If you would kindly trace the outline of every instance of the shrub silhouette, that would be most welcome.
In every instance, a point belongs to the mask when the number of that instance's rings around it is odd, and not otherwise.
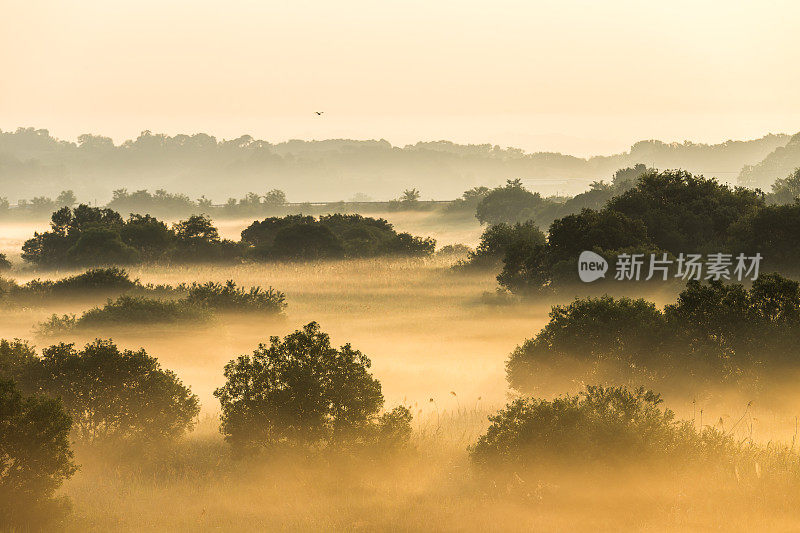
[[[510,249],[516,249],[544,246],[547,238],[531,220],[527,222],[511,224],[501,223],[488,227],[482,234],[476,250],[469,256],[467,261],[458,266],[494,267],[505,257]]]
[[[252,245],[250,256],[261,259],[307,259],[331,257],[369,257],[392,254],[409,255],[431,255],[436,245],[434,239],[417,237],[404,233],[397,233],[389,222],[381,218],[377,219],[356,214],[341,214],[337,213],[318,217],[299,215],[288,215],[284,217],[270,217],[252,224],[242,232],[242,242]]]
[[[69,509],[69,502],[64,498],[54,498],[53,494],[76,470],[69,441],[71,419],[58,400],[44,398],[37,396],[23,397],[16,387],[13,381],[0,379],[0,503],[0,530],[38,530],[52,527],[62,520]]]
[[[232,280],[228,280],[224,285],[216,282],[208,282],[204,284],[193,283],[189,288],[186,300],[190,305],[196,305],[215,310],[244,311],[252,310],[275,314],[279,313],[286,307],[285,294],[270,287],[266,290],[256,287],[252,287],[248,290],[237,286]]]
[[[237,454],[251,453],[262,447],[278,445],[320,446],[346,446],[388,438],[393,445],[403,443],[410,433],[410,411],[401,407],[379,418],[378,414],[384,402],[380,384],[369,372],[370,362],[367,357],[347,344],[338,349],[331,345],[329,336],[321,331],[318,323],[312,322],[282,339],[271,337],[269,345],[262,344],[250,355],[243,355],[225,365],[226,384],[214,392],[222,405],[221,430]]]
[[[276,233],[271,252],[272,257],[282,259],[315,259],[340,257],[344,255],[344,248],[341,242],[328,227],[316,223],[312,224],[301,223],[291,225],[281,229]]]
[[[18,370],[15,378],[24,390],[52,398],[59,398],[72,417],[74,436],[84,442],[144,442],[178,437],[190,430],[199,411],[198,399],[171,371],[162,369],[157,360],[142,349],[137,351],[121,350],[110,340],[97,340],[78,351],[73,344],[60,343],[44,349],[41,356],[29,360]]]
[[[520,179],[515,180],[508,180],[505,186],[494,188],[483,196],[476,209],[476,217],[481,224],[495,225],[502,223],[512,224],[525,222],[534,218],[536,211],[544,202],[539,193],[533,193],[523,187]]]
[[[115,300],[110,300],[102,307],[96,307],[85,312],[76,322],[77,327],[87,327],[104,325],[149,324],[160,324],[200,322],[210,319],[211,315],[208,310],[200,306],[192,304],[185,300],[163,300],[144,297],[123,295]]]
[[[725,285],[717,280],[705,284],[690,281],[675,303],[660,310],[650,301],[607,297],[577,299],[569,305],[553,307],[548,324],[532,339],[528,340],[511,354],[506,366],[509,383],[516,390],[529,392],[546,385],[554,373],[580,380],[659,382],[670,380],[680,370],[682,382],[734,383],[755,386],[764,379],[780,377],[782,371],[797,364],[795,347],[800,340],[800,284],[776,274],[760,276],[749,290],[738,284]]]
[[[567,395],[551,400],[528,398],[517,399],[489,419],[492,424],[471,449],[472,460],[481,466],[508,466],[521,473],[539,470],[539,475],[550,466],[563,465],[583,470],[601,467],[613,467],[640,462],[692,463],[697,464],[710,460],[727,461],[735,452],[735,442],[712,428],[697,431],[690,422],[677,420],[672,410],[661,407],[662,400],[659,394],[640,388],[633,390],[623,387],[588,386],[576,396]]]

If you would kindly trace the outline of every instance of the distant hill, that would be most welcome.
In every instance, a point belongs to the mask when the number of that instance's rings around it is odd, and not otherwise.
[[[786,145],[777,147],[761,161],[753,165],[746,165],[742,170],[738,179],[738,183],[752,188],[760,188],[768,192],[776,179],[785,178],[800,166],[800,132],[792,137]]]
[[[138,138],[115,145],[110,138],[94,135],[81,135],[75,143],[54,138],[44,129],[20,128],[13,132],[0,132],[0,196],[12,200],[40,195],[52,196],[65,189],[73,189],[80,198],[93,198],[105,204],[115,189],[164,189],[197,197],[203,194],[217,202],[252,191],[260,193],[276,188],[284,190],[291,201],[332,201],[348,199],[358,193],[380,200],[395,198],[404,188],[417,187],[425,199],[452,199],[473,186],[499,184],[510,178],[522,178],[526,186],[543,194],[574,194],[584,191],[592,180],[609,179],[616,169],[642,163],[659,168],[680,168],[732,182],[744,165],[754,165],[790,141],[787,135],[769,135],[752,141],[728,141],[717,145],[639,141],[627,153],[583,158],[557,153],[527,153],[521,150],[490,145],[460,145],[447,141],[423,142],[399,148],[384,140],[357,140],[289,141],[275,144],[247,136],[222,141],[205,134],[167,136],[144,131]]]

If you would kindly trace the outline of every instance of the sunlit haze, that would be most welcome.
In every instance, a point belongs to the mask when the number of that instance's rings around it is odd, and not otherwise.
[[[397,145],[444,138],[461,143],[489,143],[580,155],[617,153],[641,139],[708,142],[759,137],[767,133],[795,133],[800,127],[798,23],[800,4],[792,1],[623,1],[373,2],[349,0],[338,2],[174,1],[4,1],[0,21],[0,128],[7,131],[23,125],[49,129],[57,137],[73,140],[84,132],[111,135],[118,143],[146,129],[170,134],[204,132],[226,139],[246,133],[268,140],[342,138],[384,138]]]

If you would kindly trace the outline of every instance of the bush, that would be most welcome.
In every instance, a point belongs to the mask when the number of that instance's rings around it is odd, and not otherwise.
[[[468,245],[460,244],[445,245],[436,252],[436,255],[440,257],[457,258],[463,260],[468,258],[474,251]]]
[[[53,498],[54,493],[76,470],[69,441],[71,419],[58,400],[44,398],[37,396],[23,397],[17,389],[13,381],[0,379],[0,503],[0,529],[7,530],[32,531],[53,527],[64,518],[69,508],[69,502],[64,498]]]
[[[131,280],[127,272],[123,269],[115,267],[107,268],[89,269],[84,273],[54,281],[33,280],[25,285],[22,289],[34,292],[59,294],[71,292],[87,292],[91,293],[122,292],[142,286],[135,280]]]
[[[282,339],[271,337],[269,346],[262,344],[250,355],[243,355],[227,364],[224,371],[227,382],[214,393],[222,405],[221,431],[238,454],[253,452],[261,447],[280,445],[321,446],[344,446],[373,441],[379,435],[398,445],[410,432],[410,411],[396,410],[378,419],[383,400],[380,383],[369,374],[370,360],[348,344],[338,349],[332,347],[328,335],[321,332],[318,324],[313,322]]]
[[[9,270],[12,266],[10,262],[6,258],[5,254],[0,253],[0,271]]]
[[[77,321],[77,326],[91,326],[115,324],[145,324],[191,322],[200,322],[210,319],[210,313],[201,307],[190,303],[185,300],[164,300],[131,296],[122,296],[113,301],[109,300],[102,308],[96,307],[84,313]]]
[[[641,299],[633,300],[625,298],[619,299],[605,296],[600,298],[577,299],[569,305],[552,307],[548,324],[533,338],[514,350],[506,366],[509,385],[516,390],[529,391],[548,383],[553,376],[560,375],[575,376],[578,380],[590,377],[642,380],[642,370],[654,371],[654,367],[664,371],[671,366],[661,347],[666,331],[664,316],[654,304]],[[625,377],[616,375],[615,369],[620,369]]]
[[[578,395],[560,397],[550,401],[541,399],[523,398],[515,400],[497,414],[490,417],[491,425],[471,450],[472,460],[481,465],[507,465],[526,470],[556,465],[571,466],[580,469],[602,465],[614,466],[632,462],[674,460],[683,461],[709,459],[712,451],[710,444],[715,443],[716,432],[708,428],[709,435],[697,432],[690,423],[676,420],[673,411],[659,407],[662,401],[659,395],[641,388],[634,390],[618,387],[589,386]]]
[[[273,258],[284,259],[301,259],[305,260],[340,257],[344,255],[344,248],[341,242],[328,227],[316,223],[312,224],[296,224],[280,229],[276,234],[270,253]]]
[[[193,283],[188,290],[187,302],[192,305],[196,305],[215,310],[240,311],[246,311],[250,310],[263,312],[271,314],[278,314],[286,307],[285,294],[272,288],[264,290],[259,287],[252,287],[248,290],[238,287],[232,280],[228,280],[224,285],[216,282],[208,282],[204,284]]]
[[[501,223],[512,224],[525,222],[534,218],[536,211],[544,201],[538,193],[533,193],[523,188],[521,180],[508,180],[505,186],[496,188],[488,192],[478,204],[476,210],[476,217],[481,224],[497,225]]]
[[[416,255],[428,255],[434,252],[435,240],[428,238],[424,239],[404,233],[398,234],[390,223],[383,219],[376,219],[356,214],[336,214],[316,217],[290,214],[284,217],[270,217],[252,224],[242,232],[242,242],[253,246],[249,254],[258,259],[306,259],[340,257],[371,257],[391,254]]]
[[[28,361],[15,377],[24,389],[61,400],[74,421],[73,430],[76,438],[86,442],[111,441],[141,442],[179,437],[191,428],[199,411],[198,399],[171,371],[163,370],[157,360],[142,349],[137,351],[121,350],[111,341],[96,340],[79,351],[71,344],[57,344],[43,350],[42,356]]]
[[[461,263],[458,267],[495,267],[506,255],[511,248],[537,247],[545,245],[546,237],[532,221],[527,222],[511,224],[501,223],[488,227],[482,234],[475,252],[470,255],[466,262]]]
[[[738,284],[689,282],[675,304],[666,306],[662,312],[646,300],[615,299],[610,297],[578,299],[566,306],[555,306],[550,314],[550,321],[535,337],[516,349],[507,361],[507,377],[512,388],[525,392],[550,384],[556,374],[578,381],[623,383],[628,380],[685,386],[694,382],[725,383],[740,386],[758,387],[767,380],[780,378],[787,368],[797,369],[798,363],[795,347],[800,341],[800,283],[772,274],[758,278],[749,290]]]

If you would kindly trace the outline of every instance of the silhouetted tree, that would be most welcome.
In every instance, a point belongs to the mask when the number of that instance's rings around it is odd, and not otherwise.
[[[492,189],[478,204],[476,210],[476,218],[483,224],[495,225],[502,223],[511,224],[525,222],[534,218],[537,209],[543,201],[539,193],[532,193],[523,187],[521,180],[508,180],[505,186]]]
[[[157,360],[142,349],[137,351],[121,350],[111,341],[98,340],[77,351],[73,344],[57,344],[43,350],[41,357],[28,362],[17,379],[25,390],[60,399],[73,418],[75,435],[83,441],[146,441],[178,437],[191,428],[199,410],[198,398],[171,371],[162,369]]]
[[[64,518],[69,508],[69,502],[64,498],[53,498],[54,493],[76,470],[69,441],[71,419],[57,399],[48,399],[36,396],[23,397],[12,381],[0,379],[0,503],[0,528],[4,530],[33,531],[52,528]]]
[[[321,332],[318,324],[313,322],[282,339],[271,337],[269,345],[262,344],[250,355],[243,355],[227,364],[224,372],[227,383],[214,392],[222,407],[222,433],[238,453],[244,453],[261,447],[279,444],[310,445],[341,445],[373,438],[383,425],[386,433],[407,438],[406,428],[410,420],[410,413],[398,411],[387,417],[377,418],[383,403],[380,383],[369,373],[370,362],[367,357],[347,344],[338,349],[332,346],[328,335]]]

